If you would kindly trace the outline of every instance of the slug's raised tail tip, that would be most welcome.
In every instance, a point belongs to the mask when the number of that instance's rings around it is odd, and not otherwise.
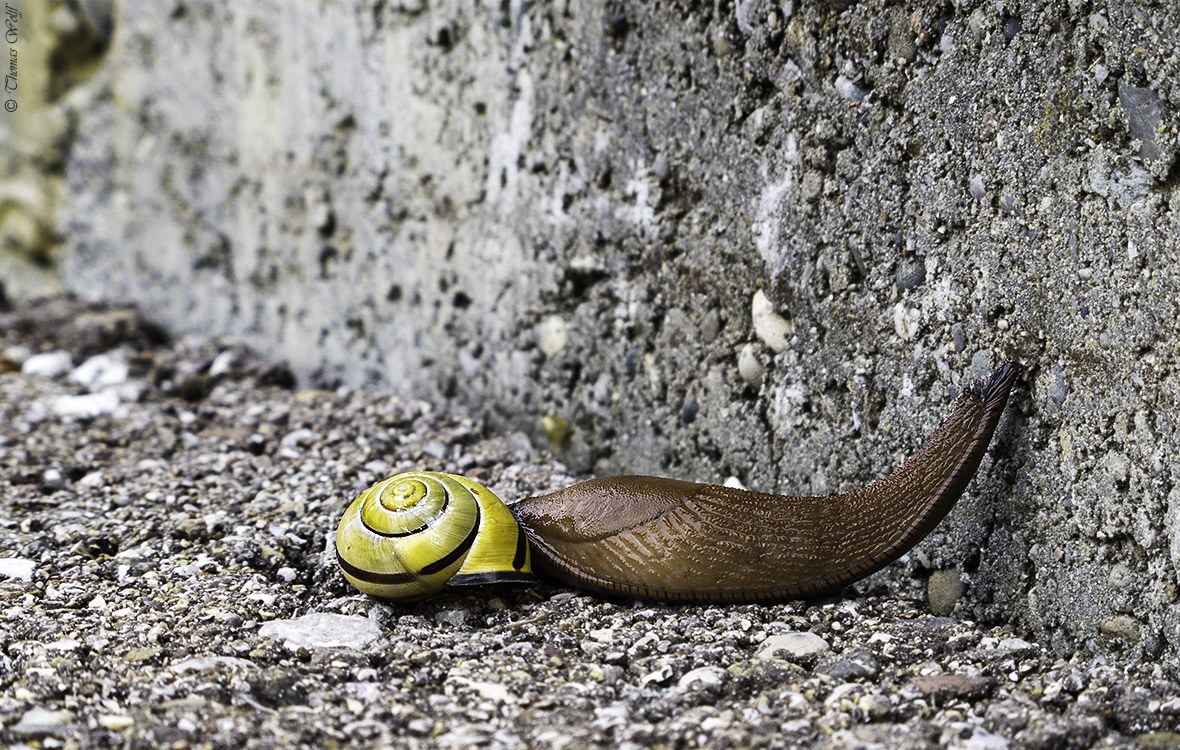
[[[985,403],[1006,400],[1016,376],[1019,372],[1019,366],[1014,360],[1008,360],[1003,363],[991,373],[988,377],[977,382],[968,387],[968,392],[977,399]]]

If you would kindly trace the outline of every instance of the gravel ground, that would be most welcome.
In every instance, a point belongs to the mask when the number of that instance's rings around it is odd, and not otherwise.
[[[860,586],[839,597],[769,606],[677,606],[594,596],[547,584],[461,591],[412,605],[391,605],[354,594],[333,567],[330,544],[337,517],[353,495],[386,475],[415,468],[465,473],[510,499],[549,490],[575,480],[517,435],[496,435],[444,408],[381,391],[294,389],[290,373],[226,342],[188,339],[172,342],[129,309],[53,299],[0,314],[0,742],[11,747],[378,746],[419,747],[958,747],[963,748],[1180,747],[1180,685],[1159,664],[1057,658],[1011,631],[929,614],[926,606]]]

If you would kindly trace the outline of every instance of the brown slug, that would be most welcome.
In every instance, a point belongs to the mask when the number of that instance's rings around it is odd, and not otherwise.
[[[715,602],[750,602],[790,599],[826,593],[873,573],[909,551],[948,513],[975,473],[1003,411],[1018,369],[1012,361],[997,368],[987,379],[966,389],[949,417],[911,458],[889,475],[855,491],[834,496],[784,496],[654,477],[620,476],[589,480],[544,496],[525,499],[509,507],[530,543],[536,571],[574,586],[599,592],[672,601]]]

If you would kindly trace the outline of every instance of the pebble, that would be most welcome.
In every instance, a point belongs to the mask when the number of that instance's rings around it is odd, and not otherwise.
[[[168,671],[177,674],[184,674],[190,672],[203,672],[220,667],[224,667],[246,671],[258,669],[257,665],[250,661],[236,657],[218,656],[209,656],[207,657],[196,657],[183,660],[169,665]]]
[[[985,183],[982,175],[974,175],[970,177],[968,187],[970,196],[976,200],[981,200],[986,197],[987,191]]]
[[[97,393],[77,395],[66,395],[55,397],[49,401],[49,407],[56,415],[66,417],[96,418],[102,416],[113,414],[118,408],[120,404],[120,398],[114,390],[106,390]]]
[[[21,369],[22,374],[53,378],[70,371],[72,367],[72,359],[69,352],[58,350],[29,356],[23,363]]]
[[[258,635],[283,640],[288,648],[345,648],[362,649],[379,639],[382,634],[381,628],[375,621],[364,617],[326,613],[312,613],[296,619],[281,619],[262,624]]]
[[[728,672],[720,667],[716,666],[707,666],[694,669],[686,673],[678,680],[677,687],[683,691],[698,684],[702,687],[721,687],[728,676]]]
[[[317,438],[315,431],[305,428],[300,428],[287,433],[280,441],[280,446],[285,449],[291,450],[311,446],[316,442]]]
[[[91,357],[70,372],[68,381],[89,387],[102,387],[120,385],[126,382],[130,371],[128,365],[119,359],[106,354],[100,354]]]
[[[759,289],[753,296],[751,308],[753,326],[756,334],[768,347],[777,353],[785,351],[788,344],[788,337],[790,333],[790,324],[780,315],[775,310],[769,298]]]
[[[849,102],[858,103],[864,100],[868,92],[864,89],[858,86],[850,79],[842,75],[836,78],[834,85],[839,95],[845,100]]]
[[[220,377],[230,372],[235,363],[237,356],[233,350],[225,350],[216,356],[209,367],[208,373],[212,378]]]
[[[132,726],[136,723],[132,717],[122,714],[102,714],[97,717],[97,720],[100,725],[109,730],[119,732]]]
[[[36,565],[35,561],[22,558],[9,557],[7,558],[0,558],[0,578],[8,578],[29,582],[32,578]]]
[[[906,291],[918,287],[925,282],[927,275],[926,265],[923,259],[919,257],[902,258],[898,264],[895,274],[895,281],[899,291]]]
[[[770,636],[763,641],[755,659],[765,659],[780,658],[792,661],[804,661],[816,658],[829,650],[829,644],[821,637],[811,632],[791,632],[786,634]]]
[[[103,471],[100,470],[86,473],[77,483],[77,486],[85,488],[96,488],[103,484],[105,475]]]
[[[37,735],[54,734],[68,729],[75,719],[74,714],[67,710],[51,710],[39,707],[35,707],[26,711],[21,718],[11,729],[14,734],[21,735]]]
[[[738,369],[740,377],[748,384],[755,387],[759,386],[765,371],[765,366],[754,344],[748,343],[741,348],[738,355]]]
[[[933,674],[914,676],[914,684],[923,695],[932,697],[938,702],[954,699],[964,699],[981,697],[989,693],[995,686],[995,680],[990,677],[978,677],[954,674]]]
[[[562,450],[567,446],[571,431],[568,423],[562,416],[555,414],[547,414],[542,418],[541,423],[542,429],[546,437],[555,450]]]
[[[920,313],[917,309],[909,308],[903,303],[898,302],[894,307],[892,313],[895,331],[902,340],[912,340],[917,334],[919,327]]]
[[[966,589],[961,579],[960,571],[956,568],[933,571],[927,584],[928,592],[928,599],[931,611],[938,615],[949,615],[953,610],[955,605]]]
[[[568,336],[566,323],[560,316],[554,315],[546,318],[539,325],[537,329],[538,344],[542,352],[547,356],[552,356],[561,350],[566,345]]]

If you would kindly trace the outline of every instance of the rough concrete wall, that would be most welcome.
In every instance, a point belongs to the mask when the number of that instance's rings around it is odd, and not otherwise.
[[[874,580],[913,591],[927,577],[936,607],[975,617],[1013,619],[1066,654],[1079,647],[1176,658],[1180,644],[1180,510],[1177,341],[1178,77],[1176,8],[1120,3],[768,3],[599,3],[346,2],[310,4],[139,1],[120,4],[106,72],[110,97],[82,114],[71,158],[67,280],[72,288],[134,299],[177,330],[224,330],[291,362],[300,372],[334,383],[390,382],[489,415],[497,429],[524,428],[541,441],[541,417],[559,415],[572,429],[562,454],[576,470],[656,472],[715,482],[733,473],[755,488],[808,494],[848,490],[896,466],[939,423],[960,387],[1008,355],[1028,366],[992,452],[959,508],[918,550]],[[751,311],[758,289],[770,300],[756,333]]]

